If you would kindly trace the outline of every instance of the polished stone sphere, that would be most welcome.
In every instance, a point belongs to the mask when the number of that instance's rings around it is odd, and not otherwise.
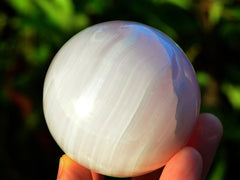
[[[52,135],[63,151],[80,164],[99,173],[111,176],[126,177],[135,176],[150,172],[161,167],[177,152],[186,144],[195,126],[199,114],[200,98],[199,88],[193,67],[184,53],[172,40],[163,33],[151,27],[139,23],[122,21],[113,21],[95,25],[84,30],[73,37],[62,47],[54,58],[48,70],[44,84],[43,103],[46,121]]]

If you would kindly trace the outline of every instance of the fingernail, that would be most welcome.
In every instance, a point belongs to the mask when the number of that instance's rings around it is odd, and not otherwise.
[[[60,179],[62,173],[63,167],[63,161],[62,156],[59,161],[59,168],[58,169],[57,180],[61,180]]]

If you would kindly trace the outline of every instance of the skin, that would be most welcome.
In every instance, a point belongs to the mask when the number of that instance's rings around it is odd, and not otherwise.
[[[198,121],[194,130],[187,145],[172,157],[164,167],[157,170],[148,174],[136,177],[132,177],[132,180],[198,180],[205,179],[213,160],[215,154],[222,136],[223,128],[221,123],[218,118],[211,114],[206,113],[200,115]],[[96,173],[80,165],[74,161],[66,155],[63,155],[60,159],[59,168],[58,173],[57,180],[103,180],[104,176]]]

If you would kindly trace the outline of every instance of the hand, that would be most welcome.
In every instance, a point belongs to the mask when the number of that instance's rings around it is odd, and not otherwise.
[[[167,163],[164,168],[159,169],[155,171],[145,175],[131,178],[133,180],[195,180],[205,179],[208,171],[211,165],[216,151],[221,138],[223,129],[221,123],[218,118],[211,114],[200,114],[197,124],[193,132],[187,145],[172,157]],[[104,176],[96,173],[80,165],[74,161],[66,155],[63,155],[60,160],[57,180],[103,180]]]

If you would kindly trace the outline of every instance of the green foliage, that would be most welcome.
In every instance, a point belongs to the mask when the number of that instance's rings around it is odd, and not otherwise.
[[[221,160],[219,157],[219,160],[215,167],[215,168],[212,172],[209,177],[209,180],[220,180],[224,179],[224,176],[226,172],[226,159],[225,161],[222,157]]]
[[[222,15],[222,11],[224,7],[223,2],[221,1],[213,1],[213,2],[210,8],[209,13],[209,20],[212,25],[216,25],[220,20]]]
[[[240,39],[240,3],[236,0],[225,1],[215,0],[200,0],[196,1],[186,0],[65,0],[1,0],[0,5],[0,95],[0,145],[1,161],[4,166],[1,170],[0,179],[55,179],[58,165],[58,159],[62,153],[49,134],[44,119],[42,109],[42,90],[45,74],[52,59],[60,47],[73,35],[90,25],[105,21],[122,19],[141,22],[162,30],[178,43],[186,53],[196,70],[202,97],[201,112],[214,112],[221,120],[224,127],[224,136],[208,178],[210,180],[235,179],[239,177],[236,162],[240,161],[240,120]]]
[[[152,0],[153,3],[160,4],[166,3],[178,6],[179,8],[186,9],[186,10],[190,8],[192,4],[189,0],[181,0],[183,1],[175,0]]]
[[[225,83],[224,85],[223,83],[222,90],[227,97],[233,108],[237,110],[240,110],[240,86],[234,86],[231,84]]]

